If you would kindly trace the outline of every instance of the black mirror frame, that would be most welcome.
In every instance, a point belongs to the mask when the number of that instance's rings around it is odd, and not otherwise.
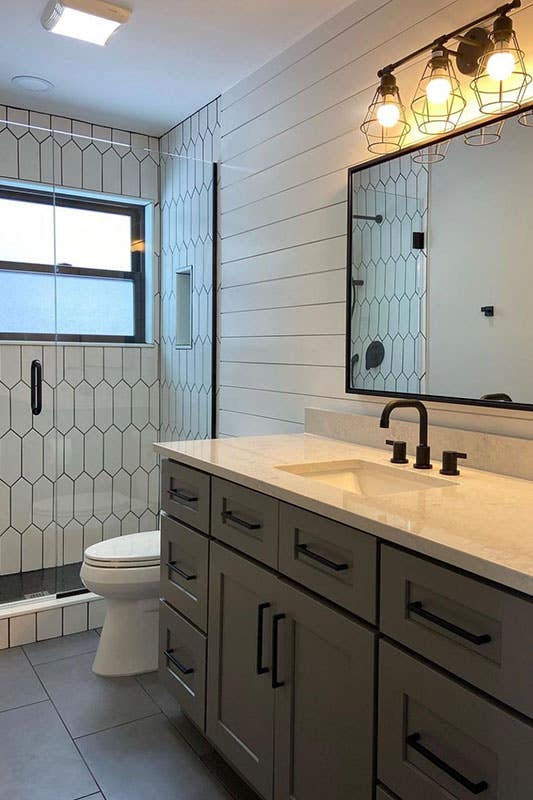
[[[351,298],[352,286],[351,282],[352,268],[351,261],[352,245],[352,176],[356,173],[377,165],[425,148],[425,147],[456,138],[469,132],[495,124],[499,121],[517,117],[533,109],[533,101],[522,105],[519,109],[497,116],[491,116],[485,121],[479,121],[462,127],[449,134],[433,138],[401,149],[393,154],[371,159],[348,168],[347,177],[347,243],[346,288],[345,367],[345,393],[351,394],[390,398],[399,398],[416,399],[428,402],[447,403],[459,405],[469,405],[487,408],[496,408],[507,411],[533,411],[533,404],[515,403],[506,403],[495,401],[426,394],[358,389],[351,387]]]

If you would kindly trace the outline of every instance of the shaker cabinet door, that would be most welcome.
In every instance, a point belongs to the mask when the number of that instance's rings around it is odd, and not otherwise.
[[[372,779],[374,712],[373,708],[375,635],[364,626],[299,590],[279,580],[277,606],[284,615],[272,634],[278,637],[277,658],[274,663],[276,708],[275,749],[275,800],[323,800],[327,798],[370,800],[374,796]]]
[[[266,800],[272,799],[273,787],[274,694],[271,684],[271,645],[270,632],[278,580],[267,571],[213,542],[211,548],[209,613],[207,734],[214,744],[228,760]]]

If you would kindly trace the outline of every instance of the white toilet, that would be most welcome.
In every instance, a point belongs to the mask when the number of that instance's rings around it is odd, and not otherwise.
[[[158,661],[158,616],[160,565],[160,531],[151,531],[127,535],[100,542],[87,548],[80,574],[85,587],[106,600],[106,616],[92,670],[101,676],[122,676],[139,674],[156,670]]]

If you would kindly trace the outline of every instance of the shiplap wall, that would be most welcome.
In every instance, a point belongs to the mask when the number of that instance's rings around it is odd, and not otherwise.
[[[346,252],[346,168],[369,158],[359,126],[375,88],[376,70],[443,33],[495,8],[494,0],[447,1],[441,0],[389,0],[380,4],[373,0],[359,0],[223,95],[221,101],[221,175],[219,201],[220,266],[219,319],[220,352],[219,433],[225,435],[303,431],[304,408],[308,405],[376,414],[384,402],[379,398],[362,399],[344,393],[345,268]],[[433,420],[445,425],[533,437],[527,415],[434,404]],[[533,47],[533,8],[527,1],[517,17],[521,42],[530,53]],[[422,60],[401,70],[398,75],[407,105],[423,67]],[[474,119],[476,114],[471,98],[464,119]]]

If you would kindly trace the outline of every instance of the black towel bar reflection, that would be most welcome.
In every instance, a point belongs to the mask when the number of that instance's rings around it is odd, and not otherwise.
[[[475,645],[481,645],[486,644],[491,641],[491,636],[487,634],[474,634],[455,624],[439,616],[432,613],[425,609],[420,601],[408,603],[407,608],[410,613],[417,615],[450,632],[466,640]]]
[[[439,768],[458,783],[474,795],[478,795],[488,789],[488,783],[483,780],[476,783],[471,781],[428,749],[420,742],[421,736],[417,731],[407,736],[406,743],[427,760]]]
[[[173,649],[163,651],[163,655],[177,668],[180,673],[184,675],[188,675],[194,673],[194,669],[191,667],[186,667],[173,655],[174,651]]]

